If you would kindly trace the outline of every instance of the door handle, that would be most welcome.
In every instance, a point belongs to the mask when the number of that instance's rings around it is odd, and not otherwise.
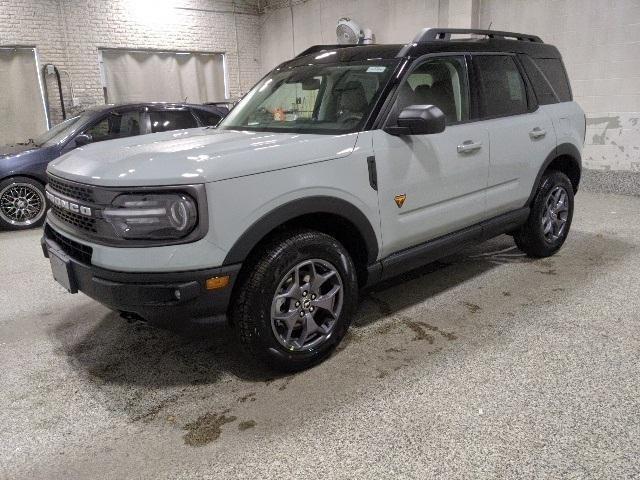
[[[470,140],[468,140],[457,146],[457,152],[460,154],[466,153],[470,153],[479,150],[482,146],[482,142],[474,142]]]
[[[539,127],[535,127],[534,129],[529,132],[531,139],[536,139],[544,137],[546,134],[546,130],[542,129]]]

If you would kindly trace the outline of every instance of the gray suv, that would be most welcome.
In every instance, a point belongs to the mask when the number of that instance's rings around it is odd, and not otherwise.
[[[344,337],[356,309],[359,289],[440,258],[466,245],[508,232],[530,257],[547,257],[560,249],[568,235],[581,173],[581,153],[585,132],[585,114],[574,101],[559,51],[535,36],[508,32],[450,29],[424,29],[407,45],[315,46],[273,70],[252,89],[215,130],[196,129],[162,133],[81,147],[51,163],[47,195],[51,203],[42,244],[55,278],[71,292],[81,291],[115,310],[156,322],[184,322],[190,319],[229,319],[241,343],[254,357],[279,369],[294,370],[308,367],[324,359]]]

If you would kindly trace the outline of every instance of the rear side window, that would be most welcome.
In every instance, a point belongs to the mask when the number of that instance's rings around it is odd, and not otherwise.
[[[545,105],[558,103],[558,99],[555,92],[546,77],[529,56],[525,55],[520,55],[519,57],[526,73],[532,85],[539,105]]]
[[[496,117],[528,113],[528,108],[525,84],[513,57],[505,55],[478,55],[473,58],[480,90],[482,117]]]
[[[189,110],[163,110],[161,111],[150,111],[151,128],[153,133],[181,129],[185,129],[197,127],[197,122]]]
[[[552,58],[535,58],[533,60],[550,83],[561,102],[570,101],[572,100],[571,92],[566,72],[560,59]]]

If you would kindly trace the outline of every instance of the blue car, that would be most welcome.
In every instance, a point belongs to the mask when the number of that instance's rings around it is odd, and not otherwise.
[[[46,203],[44,191],[47,163],[75,148],[91,143],[126,137],[166,131],[216,125],[229,111],[225,108],[213,105],[171,104],[165,103],[142,103],[136,104],[95,106],[77,116],[68,119],[36,138],[22,144],[0,147],[0,229],[21,230],[41,225],[45,219]]]

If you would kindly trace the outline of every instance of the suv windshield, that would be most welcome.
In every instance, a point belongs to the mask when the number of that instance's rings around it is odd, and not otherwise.
[[[220,124],[218,128],[263,131],[288,131],[314,133],[341,133],[359,130],[363,125],[389,79],[397,61],[378,60],[374,62],[312,65],[275,70],[254,87]]]
[[[63,140],[66,136],[70,134],[77,125],[79,125],[79,121],[82,115],[75,116],[77,117],[70,118],[55,126],[46,132],[37,137],[33,140],[34,144],[40,147],[51,146],[56,144]]]

